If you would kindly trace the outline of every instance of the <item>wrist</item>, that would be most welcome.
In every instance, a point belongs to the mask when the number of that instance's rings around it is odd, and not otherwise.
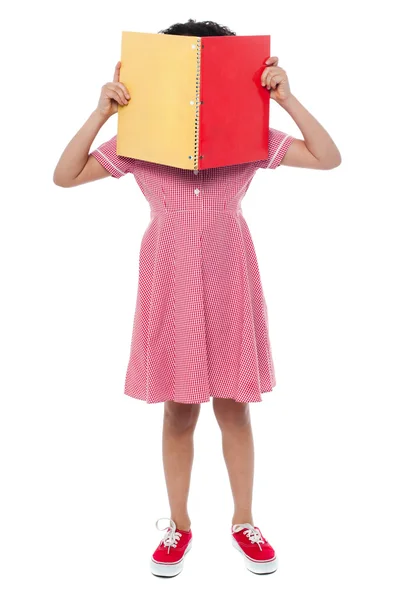
[[[295,102],[295,96],[292,94],[290,94],[287,98],[280,100],[276,100],[277,103],[283,107],[286,107],[290,105],[294,100]]]
[[[110,115],[105,115],[97,108],[92,112],[91,117],[101,126],[108,120],[109,116]]]

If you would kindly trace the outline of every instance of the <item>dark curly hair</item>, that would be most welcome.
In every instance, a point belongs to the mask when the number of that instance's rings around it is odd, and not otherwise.
[[[237,34],[227,27],[212,21],[207,21],[197,22],[191,18],[186,23],[177,23],[164,30],[159,31],[158,33],[171,35],[194,36],[198,37],[215,36],[234,36]]]

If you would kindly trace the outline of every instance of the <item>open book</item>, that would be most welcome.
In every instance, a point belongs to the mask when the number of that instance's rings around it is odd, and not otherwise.
[[[270,91],[261,86],[261,74],[266,67],[265,62],[270,55],[270,35],[198,37],[122,31],[122,39],[120,81],[129,89],[131,99],[128,105],[118,107],[117,153],[120,155],[180,168],[197,170],[255,161],[268,158]]]

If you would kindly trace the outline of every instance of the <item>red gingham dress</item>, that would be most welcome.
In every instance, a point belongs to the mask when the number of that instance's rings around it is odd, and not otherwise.
[[[150,221],[144,233],[140,247],[138,285],[129,360],[125,380],[124,394],[151,403],[173,401],[187,404],[209,402],[211,397],[230,398],[237,402],[260,402],[262,393],[270,392],[275,385],[275,374],[268,330],[268,315],[253,241],[240,205],[258,168],[274,169],[279,165],[294,137],[274,129],[269,129],[269,159],[236,165],[193,171],[116,155],[116,135],[90,153],[116,178],[131,172],[150,206]]]

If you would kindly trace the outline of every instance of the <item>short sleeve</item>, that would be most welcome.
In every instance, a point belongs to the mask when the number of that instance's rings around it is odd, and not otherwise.
[[[256,161],[255,162],[257,168],[274,169],[279,166],[283,158],[291,143],[294,141],[295,137],[281,131],[269,127],[268,156],[268,158]]]
[[[116,147],[117,135],[113,137],[99,146],[89,154],[94,156],[103,167],[110,172],[111,176],[115,178],[119,178],[128,173],[133,173],[134,163],[135,165],[135,159],[118,155],[116,151]]]

